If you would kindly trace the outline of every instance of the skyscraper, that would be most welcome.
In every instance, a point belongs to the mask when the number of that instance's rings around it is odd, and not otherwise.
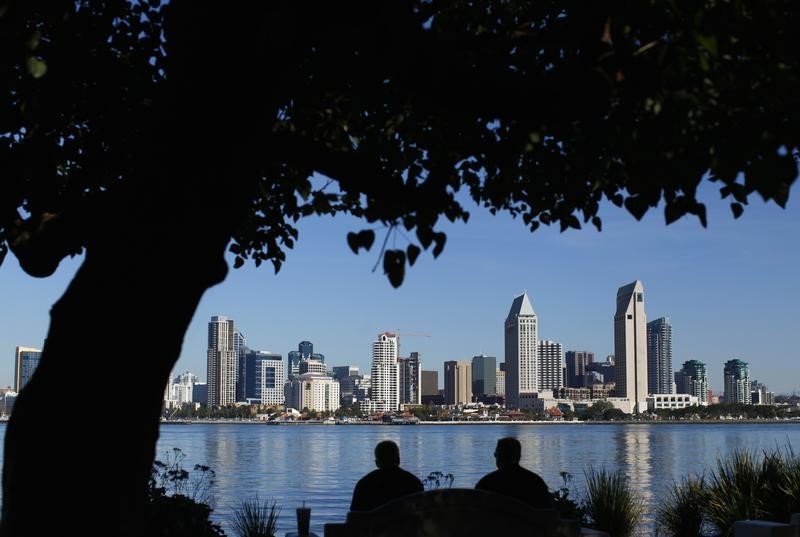
[[[634,413],[647,411],[647,344],[646,317],[644,309],[643,286],[639,280],[618,288],[616,313],[614,319],[615,375],[616,381],[615,396],[630,399]]]
[[[233,320],[223,316],[213,316],[208,326],[207,376],[208,390],[208,406],[225,406],[236,402],[236,385],[238,378],[238,367],[239,351],[243,346],[243,336],[235,329]]]
[[[538,376],[539,365],[537,359],[538,325],[538,320],[531,303],[526,292],[515,298],[505,321],[506,406],[511,407],[519,407],[519,394],[523,392],[537,392],[539,383]]]
[[[31,348],[18,346],[15,350],[15,373],[14,390],[17,394],[28,383],[40,361],[42,349]]]
[[[400,404],[421,404],[421,358],[419,352],[411,352],[408,358],[398,357],[399,390]]]
[[[290,379],[300,374],[300,361],[313,360],[311,359],[324,363],[325,359],[323,354],[315,353],[313,351],[313,343],[309,341],[306,340],[299,342],[297,351],[289,351],[287,354],[287,369],[286,373],[288,378]]]
[[[473,356],[471,365],[472,373],[472,392],[475,397],[482,395],[493,395],[497,394],[496,381],[496,357],[481,355]]]
[[[255,351],[248,351],[244,358],[244,378],[239,380],[243,387],[243,400],[268,405],[279,405],[284,403],[284,384],[286,380],[286,372],[281,355],[267,352]]]
[[[649,394],[667,394],[672,393],[673,376],[672,371],[672,326],[668,317],[662,317],[647,323],[647,355],[648,389]]]
[[[701,404],[708,404],[708,392],[709,388],[706,368],[706,364],[697,360],[687,360],[683,365],[681,369],[674,374],[677,393],[684,394],[688,394],[697,397]]]
[[[460,404],[465,404],[471,402],[472,390],[472,379],[471,366],[470,362],[462,361],[446,361],[444,364],[444,403],[449,405]]]
[[[566,370],[566,386],[578,388],[584,387],[584,379],[588,365],[594,363],[595,357],[594,353],[589,351],[567,351],[565,354]]]
[[[563,386],[563,358],[563,346],[559,343],[548,340],[539,340],[537,353],[539,366],[538,383],[538,390],[557,390]]]
[[[749,374],[749,367],[748,363],[738,359],[733,359],[726,362],[724,366],[724,397],[725,403],[751,404],[751,388]]]
[[[375,412],[392,412],[399,409],[399,378],[398,355],[398,338],[396,334],[385,332],[379,335],[376,341],[372,342],[372,356],[370,402],[370,409]]]

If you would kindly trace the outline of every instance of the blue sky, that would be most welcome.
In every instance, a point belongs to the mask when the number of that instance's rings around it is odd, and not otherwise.
[[[531,234],[520,221],[472,207],[470,223],[445,225],[449,240],[439,260],[423,252],[399,289],[392,288],[380,269],[372,273],[378,250],[353,256],[344,239],[348,231],[362,229],[366,224],[346,217],[311,218],[300,223],[300,239],[277,276],[268,265],[231,270],[227,280],[207,292],[188,331],[175,372],[191,371],[205,380],[206,326],[211,315],[225,315],[235,320],[251,348],[287,354],[300,340],[310,339],[329,365],[355,364],[368,371],[372,341],[381,330],[429,333],[431,337],[401,336],[401,353],[420,351],[424,368],[441,370],[444,360],[467,360],[479,353],[503,357],[503,322],[514,296],[527,289],[540,321],[540,337],[561,342],[566,350],[592,350],[600,359],[613,352],[613,318],[617,288],[638,278],[644,282],[647,319],[668,316],[672,319],[674,367],[691,358],[707,363],[711,386],[715,393],[722,391],[722,364],[733,357],[749,361],[752,375],[780,394],[800,390],[800,347],[795,336],[800,310],[800,204],[796,187],[785,211],[754,197],[740,220],[734,220],[726,202],[719,201],[716,184],[700,190],[709,208],[709,229],[704,229],[691,217],[665,227],[661,210],[653,211],[638,223],[626,212],[609,205],[602,207],[603,231],[542,229]],[[11,254],[0,268],[0,295],[2,299],[0,335],[0,386],[12,384],[14,346],[40,346],[46,334],[49,307],[62,293],[81,260],[66,260],[53,277],[38,281],[23,274]],[[383,239],[379,231],[375,249]]]

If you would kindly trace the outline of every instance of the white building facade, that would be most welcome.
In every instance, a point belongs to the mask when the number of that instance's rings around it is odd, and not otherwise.
[[[372,342],[372,358],[369,411],[374,412],[393,412],[399,409],[400,401],[399,394],[400,390],[399,381],[398,348],[398,338],[396,334],[385,332],[379,335],[376,341]]]
[[[304,373],[285,383],[285,394],[286,406],[300,410],[307,409],[319,412],[334,412],[340,407],[340,390],[339,383],[326,375],[315,373]]]
[[[505,321],[505,373],[506,406],[511,407],[519,407],[520,393],[531,393],[539,390],[538,335],[538,320],[527,293],[523,294],[515,298]]]
[[[638,280],[617,289],[617,306],[614,321],[615,369],[616,382],[615,397],[626,398],[631,401],[631,407],[635,413],[644,412],[647,408],[648,371],[647,366],[647,331],[642,282]]]
[[[19,393],[22,389],[29,381],[38,365],[41,357],[41,349],[17,346],[15,350],[15,374],[14,391]]]
[[[687,394],[663,393],[665,394],[652,394],[647,397],[648,410],[663,409],[677,409],[686,408],[692,406],[696,406],[700,405],[699,399],[693,395]]]

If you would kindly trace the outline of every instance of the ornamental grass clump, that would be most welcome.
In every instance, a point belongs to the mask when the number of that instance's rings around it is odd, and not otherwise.
[[[657,509],[656,516],[656,525],[659,535],[664,535],[668,537],[697,537],[703,534],[703,530],[705,523],[705,516],[703,507],[705,498],[704,488],[705,484],[704,476],[686,478],[679,483],[673,483],[672,487],[668,490]]]
[[[716,470],[709,475],[705,506],[705,510],[709,520],[723,537],[731,536],[734,523],[738,520],[764,520],[763,494],[766,489],[762,466],[752,452],[741,450],[734,450],[724,459],[718,458]]]
[[[762,496],[763,500],[762,508],[766,519],[784,523],[788,522],[792,514],[800,511],[800,460],[789,445],[783,452],[777,449],[769,453],[765,452],[761,467]]]
[[[232,525],[233,529],[237,536],[242,537],[275,537],[276,534],[277,522],[281,509],[277,504],[277,500],[266,501],[262,501],[257,498],[243,500],[234,511],[233,516]]]
[[[608,532],[611,537],[631,537],[635,532],[642,519],[644,511],[644,503],[632,491],[627,478],[620,472],[609,473],[602,469],[598,470],[592,469],[586,475],[587,486],[585,507],[585,512],[591,526],[597,529]]]

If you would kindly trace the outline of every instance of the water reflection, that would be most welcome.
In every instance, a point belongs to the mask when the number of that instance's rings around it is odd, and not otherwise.
[[[630,478],[632,486],[647,502],[650,511],[667,486],[691,473],[698,473],[712,466],[718,454],[727,454],[734,446],[757,450],[790,444],[800,448],[800,426],[771,425],[696,425],[690,424],[656,425],[635,424],[621,425],[512,425],[334,426],[194,425],[162,427],[158,450],[159,456],[174,447],[180,447],[187,456],[187,469],[196,463],[207,464],[218,473],[214,489],[218,504],[213,516],[229,531],[227,519],[238,502],[247,497],[275,498],[283,507],[278,530],[280,534],[294,529],[294,510],[304,499],[312,509],[311,530],[321,535],[323,523],[344,520],[356,481],[374,468],[373,447],[381,440],[393,440],[400,446],[402,466],[422,478],[435,471],[454,474],[454,487],[473,487],[480,477],[495,469],[493,451],[498,438],[515,435],[522,444],[522,464],[540,474],[552,490],[562,486],[561,471],[573,474],[573,491],[579,496],[585,487],[584,471],[591,467],[622,472]]]

